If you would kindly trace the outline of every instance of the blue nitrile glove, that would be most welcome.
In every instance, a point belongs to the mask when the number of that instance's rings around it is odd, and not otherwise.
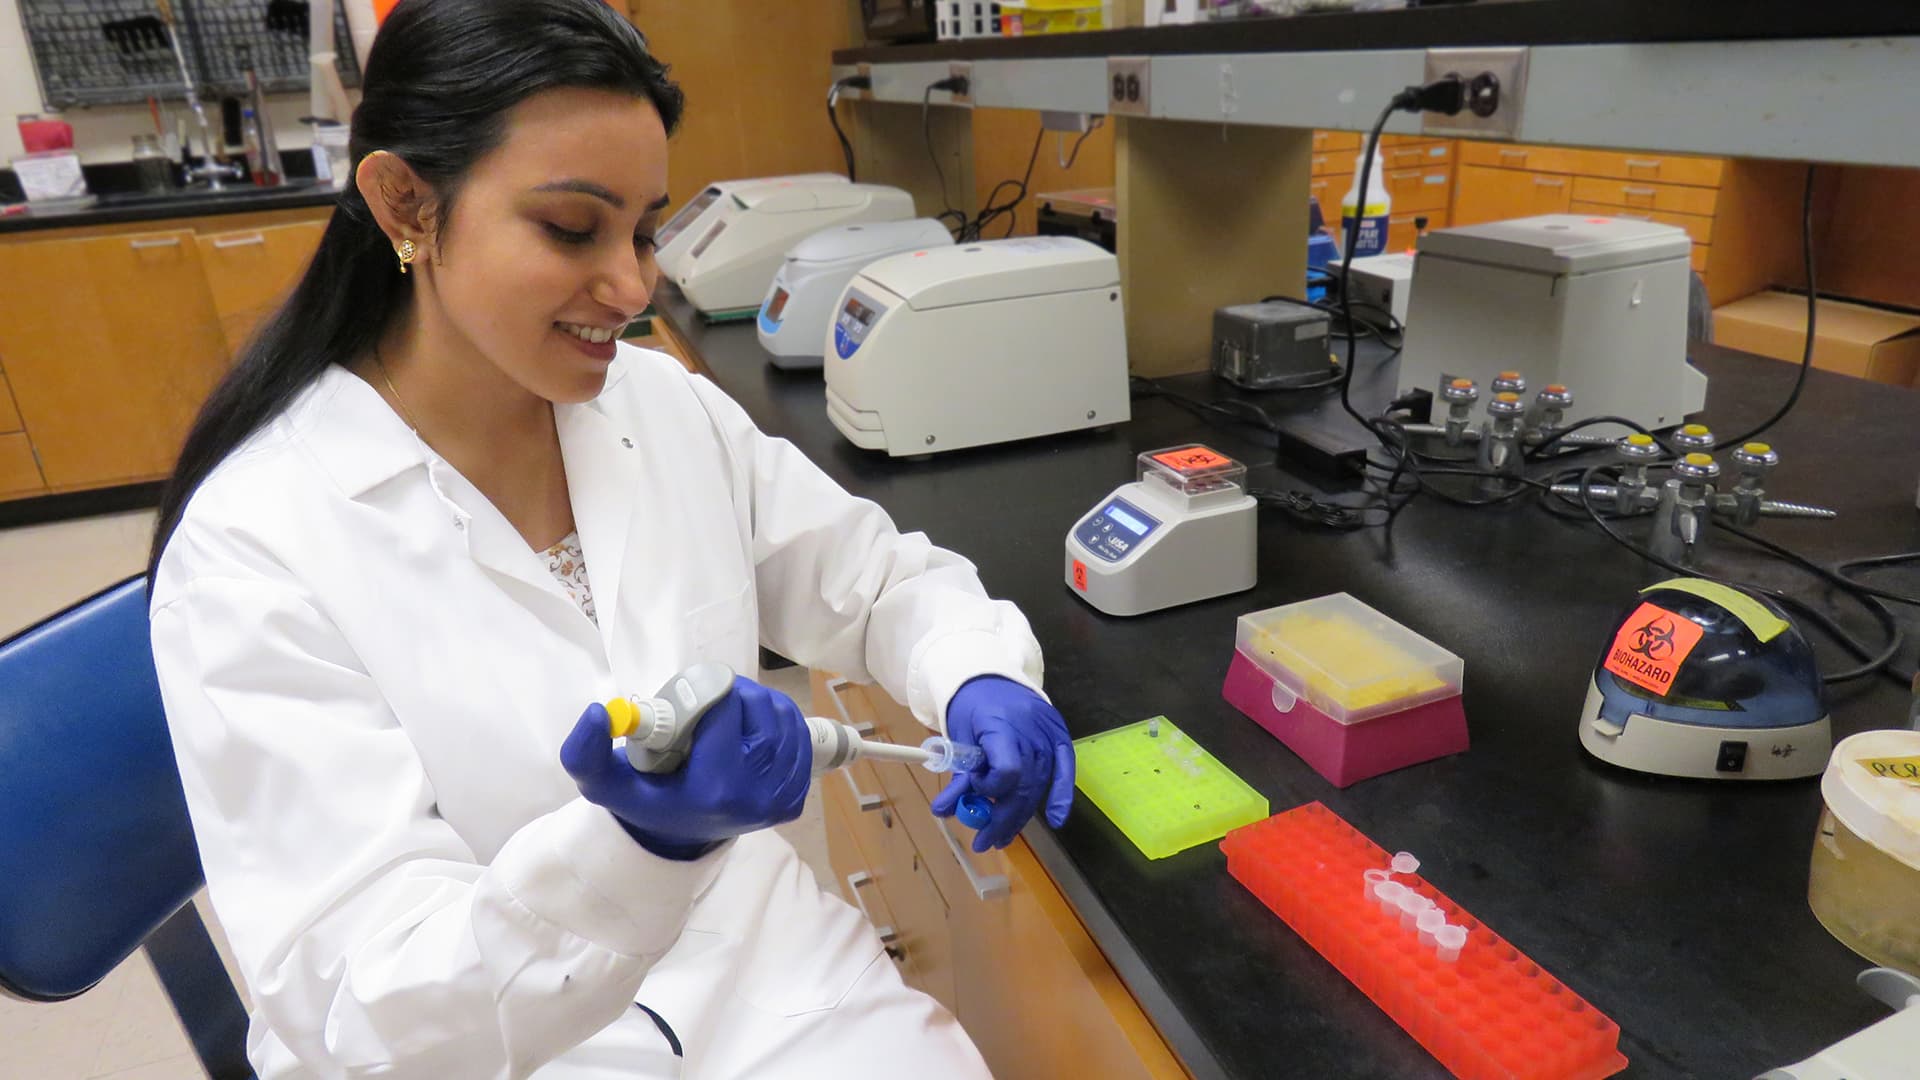
[[[1060,714],[1040,696],[1021,684],[999,676],[982,676],[966,681],[947,706],[947,736],[956,742],[980,745],[987,759],[984,769],[956,775],[932,803],[933,814],[950,817],[962,796],[974,791],[986,796],[994,803],[990,821],[977,832],[972,845],[975,852],[1008,845],[1045,801],[1047,822],[1056,829],[1064,825],[1074,794],[1075,759],[1072,742]]]
[[[587,800],[610,811],[640,844],[662,857],[687,860],[704,854],[729,837],[798,818],[811,781],[812,749],[802,711],[787,695],[737,676],[730,692],[706,712],[695,730],[684,766],[668,774],[639,773],[612,744],[608,714],[602,704],[588,705],[560,750],[560,761]]]

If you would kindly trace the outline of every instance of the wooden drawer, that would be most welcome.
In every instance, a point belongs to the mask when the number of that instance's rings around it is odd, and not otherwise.
[[[23,433],[0,434],[0,497],[13,497],[46,493],[47,487],[27,436]]]
[[[3,372],[0,372],[0,433],[19,431],[23,429],[23,424],[12,397],[11,389],[6,380]]]
[[[1384,167],[1389,170],[1425,167],[1450,164],[1453,159],[1453,145],[1450,141],[1414,145],[1382,146],[1379,153],[1384,160]]]
[[[1466,225],[1566,211],[1570,208],[1574,178],[1563,175],[1463,165],[1451,216],[1453,224]]]
[[[829,862],[837,880],[842,898],[857,907],[875,929],[904,980],[911,985],[918,985],[918,974],[899,942],[899,935],[891,909],[878,888],[866,855],[859,848],[846,817],[848,812],[828,788],[825,829]]]
[[[1578,172],[1579,151],[1568,148],[1462,141],[1458,153],[1458,161],[1463,165],[1532,171],[1538,173],[1552,173],[1569,174]]]
[[[1362,148],[1363,136],[1357,132],[1316,130],[1312,139],[1312,150],[1315,154],[1334,151],[1358,151]]]
[[[1571,212],[1629,219],[1654,221],[1683,228],[1695,243],[1702,244],[1711,243],[1714,218],[1706,216],[1626,209],[1598,203],[1580,201],[1576,198],[1571,207]]]
[[[1451,198],[1452,168],[1442,165],[1435,167],[1388,171],[1386,177],[1394,212],[1427,212],[1447,209]]]
[[[1330,154],[1315,154],[1311,160],[1311,175],[1316,177],[1338,173],[1344,173],[1350,176],[1353,171],[1353,157],[1346,152]]]
[[[1574,178],[1573,196],[1576,200],[1626,209],[1712,216],[1718,194],[1714,189],[1603,179],[1583,176]]]
[[[312,222],[198,235],[201,260],[230,355],[237,356],[259,322],[274,310],[304,272],[324,231],[324,223]]]
[[[1415,146],[1425,146],[1449,141],[1439,137],[1420,134],[1406,134],[1384,133],[1380,140],[1380,146],[1384,148],[1391,148]],[[1361,134],[1356,132],[1356,137]]]
[[[1582,150],[1577,152],[1579,163],[1578,172],[1585,175],[1641,182],[1658,182],[1709,187],[1720,186],[1725,164],[1724,159],[1630,151]]]

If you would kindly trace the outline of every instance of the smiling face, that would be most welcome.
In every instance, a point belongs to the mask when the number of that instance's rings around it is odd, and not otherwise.
[[[436,237],[419,302],[437,307],[436,320],[452,329],[469,355],[482,358],[523,389],[549,402],[577,404],[601,392],[620,328],[645,309],[659,276],[653,241],[667,202],[666,132],[654,105],[643,99],[596,90],[560,89],[530,97],[508,113],[505,141],[471,168],[444,229]]]

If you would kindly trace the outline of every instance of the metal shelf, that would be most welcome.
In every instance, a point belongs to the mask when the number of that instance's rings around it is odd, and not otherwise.
[[[1920,33],[1906,36],[1532,45],[1516,141],[1910,167],[1920,163]],[[1394,90],[1423,80],[1427,48],[1287,51],[1160,52],[1148,54],[1149,117],[1239,125],[1345,129],[1367,129]],[[1108,56],[1086,54],[1087,41],[1057,55],[971,60],[972,102],[979,107],[1108,112]],[[911,58],[858,61],[855,56],[892,56],[895,50],[871,49],[836,53],[835,78],[868,69],[874,81],[871,100],[918,105],[928,84],[948,76],[951,61],[925,55],[932,45],[900,49]],[[1071,36],[1134,45],[1151,40],[1156,31],[1123,31]],[[1400,113],[1386,130],[1411,134],[1422,130],[1423,118]],[[951,95],[935,92],[932,104],[948,104]]]

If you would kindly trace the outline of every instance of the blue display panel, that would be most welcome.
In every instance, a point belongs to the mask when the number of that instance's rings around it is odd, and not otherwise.
[[[1081,546],[1094,555],[1110,562],[1117,562],[1124,558],[1149,537],[1162,522],[1132,504],[1115,497],[1083,521],[1074,533]]]
[[[843,359],[850,358],[858,349],[875,323],[886,310],[884,306],[856,291],[850,291],[836,317],[833,330],[835,350],[838,356]]]

